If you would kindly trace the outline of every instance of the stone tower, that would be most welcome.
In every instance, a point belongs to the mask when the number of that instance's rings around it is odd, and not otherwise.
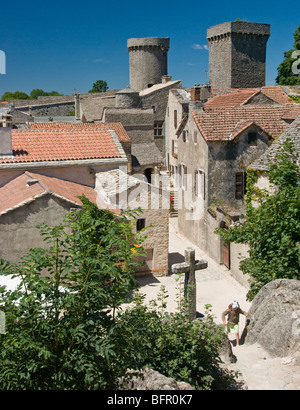
[[[127,46],[129,53],[129,64],[130,84],[130,88],[137,91],[140,91],[151,86],[162,82],[162,76],[167,75],[167,55],[169,48],[170,38],[162,38],[152,37],[150,38],[132,38],[127,40]]]
[[[209,46],[209,74],[210,86],[213,88],[244,88],[261,87],[265,85],[265,74],[266,46],[270,33],[270,24],[251,23],[242,21],[236,21],[234,22],[228,22],[210,27],[207,31],[207,38]]]

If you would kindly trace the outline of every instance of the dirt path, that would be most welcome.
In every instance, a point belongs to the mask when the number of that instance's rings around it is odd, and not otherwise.
[[[193,245],[177,232],[176,219],[170,219],[170,264],[174,263],[181,262],[183,257],[185,248],[191,246],[195,249],[196,259],[204,259],[208,261],[208,268],[204,270],[196,272],[197,302],[197,312],[204,313],[206,304],[211,304],[216,323],[222,323],[221,318],[221,314],[232,300],[238,300],[242,309],[248,311],[251,305],[246,299],[247,289],[232,278],[229,271],[223,266],[216,263],[201,250]],[[298,365],[289,358],[272,358],[262,347],[257,344],[250,345],[246,344],[235,347],[234,335],[230,337],[233,347],[233,353],[237,361],[227,367],[233,370],[241,372],[241,378],[245,383],[245,387],[251,390],[300,390],[300,362]],[[161,288],[161,284],[165,286],[169,296],[167,300],[167,309],[170,313],[176,311],[177,307],[176,295],[178,295],[178,283],[176,280],[176,275],[170,275],[166,277],[156,278],[140,278],[141,292],[146,295],[146,302],[155,299]],[[243,329],[245,324],[245,317],[241,315],[240,326],[240,333]]]

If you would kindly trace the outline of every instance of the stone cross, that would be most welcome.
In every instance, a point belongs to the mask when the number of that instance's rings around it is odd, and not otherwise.
[[[196,318],[196,286],[195,271],[198,270],[206,269],[208,265],[207,261],[202,260],[198,261],[199,260],[195,261],[195,250],[189,247],[185,251],[185,262],[172,265],[171,269],[173,273],[185,273],[184,294],[188,302],[189,315],[189,319],[192,320]]]

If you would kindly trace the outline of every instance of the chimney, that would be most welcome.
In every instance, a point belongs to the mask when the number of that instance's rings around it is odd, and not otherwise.
[[[172,80],[172,76],[167,75],[163,75],[162,78],[162,84],[166,84],[168,82]]]
[[[11,156],[13,155],[12,146],[11,131],[11,127],[0,127],[0,157],[7,156]]]
[[[193,88],[192,87],[190,91],[191,95],[191,100],[192,102],[196,101],[200,101],[201,89],[200,85],[196,85],[196,83]]]
[[[211,90],[210,86],[206,85],[197,85],[195,84],[193,88],[190,89],[191,97],[191,102],[195,102],[198,101],[203,103],[207,101],[211,95]]]

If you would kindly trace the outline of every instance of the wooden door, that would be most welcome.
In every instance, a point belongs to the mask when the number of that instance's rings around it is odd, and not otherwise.
[[[230,245],[229,245],[222,241],[222,255],[223,263],[229,270],[230,268]]]

